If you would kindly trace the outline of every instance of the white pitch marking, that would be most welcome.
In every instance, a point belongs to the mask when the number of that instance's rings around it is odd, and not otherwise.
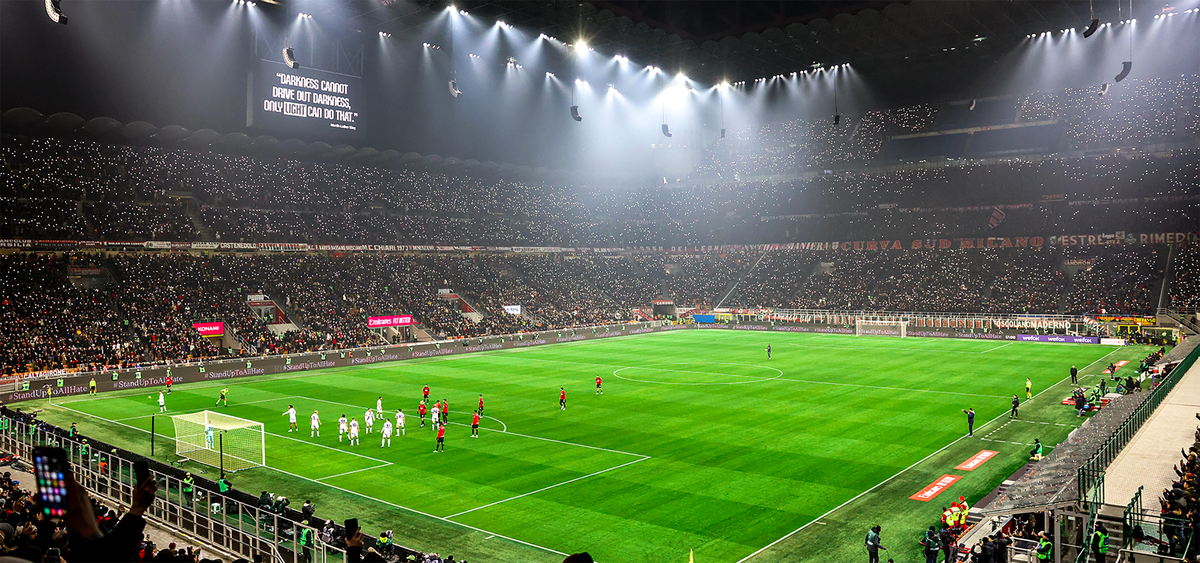
[[[454,514],[446,518],[452,518],[517,499],[581,480],[598,475],[650,459],[648,456],[606,469],[558,483],[553,485],[494,502]]]
[[[1009,346],[1015,343],[1016,342],[1008,342],[1008,343],[997,346],[993,348],[990,348],[981,352],[978,354],[982,354],[995,350]]]
[[[395,465],[391,462],[387,462],[384,464],[370,467],[346,472],[324,477],[317,478],[316,481],[321,481],[355,473],[386,467],[393,465]]]

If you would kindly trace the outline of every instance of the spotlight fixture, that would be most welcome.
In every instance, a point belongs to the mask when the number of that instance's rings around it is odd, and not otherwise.
[[[300,66],[294,55],[293,47],[289,46],[284,48],[282,52],[283,54],[285,64],[289,67],[293,69],[298,69]]]
[[[583,120],[579,112],[579,106],[574,105],[570,107],[570,114],[573,120],[580,122]]]
[[[1108,92],[1110,85],[1111,84],[1105,83],[1101,86],[1099,93],[1098,91],[1098,96],[1102,97]]]
[[[45,9],[48,16],[52,22],[65,25],[67,23],[68,19],[61,10],[60,4],[60,0],[45,0]]]
[[[547,77],[555,77],[554,73],[548,71],[545,73]]]
[[[720,138],[725,138],[726,136],[726,130],[725,128],[721,128],[720,131]]]
[[[456,98],[460,96],[463,93],[457,87],[457,83],[456,79],[451,79],[448,84],[451,95]]]
[[[1090,24],[1083,34],[1083,38],[1089,38],[1097,31],[1100,26],[1100,20],[1097,18],[1093,18],[1090,23]]]
[[[1119,74],[1114,77],[1114,82],[1120,82],[1126,78],[1130,74],[1132,67],[1132,61],[1124,61],[1122,70]]]
[[[841,114],[835,114],[833,117],[833,124],[836,126],[840,124],[841,116]]]
[[[669,125],[667,123],[663,123],[661,127],[662,133],[668,138],[673,136],[669,129]]]

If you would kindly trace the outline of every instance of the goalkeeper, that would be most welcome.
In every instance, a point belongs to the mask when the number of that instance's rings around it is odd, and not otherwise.
[[[206,444],[206,448],[211,450],[213,448],[214,438],[215,429],[211,422],[206,422],[205,431]]]

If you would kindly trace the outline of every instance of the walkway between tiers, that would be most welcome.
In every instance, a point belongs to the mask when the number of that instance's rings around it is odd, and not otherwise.
[[[1134,496],[1140,486],[1144,486],[1143,502],[1146,507],[1156,506],[1154,500],[1178,478],[1171,466],[1181,460],[1180,450],[1188,448],[1193,442],[1195,432],[1200,423],[1195,416],[1200,410],[1200,361],[1192,366],[1159,407],[1107,469],[1104,480],[1106,504],[1123,506]]]

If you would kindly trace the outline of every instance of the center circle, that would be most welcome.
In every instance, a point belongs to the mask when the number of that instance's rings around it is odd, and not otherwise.
[[[752,364],[720,363],[660,363],[621,367],[613,371],[613,376],[624,380],[645,383],[672,385],[733,385],[765,382],[781,378],[783,373],[780,369]],[[754,369],[749,370],[715,369],[705,371],[704,367],[733,366]],[[764,375],[755,375],[751,373],[730,373],[736,371],[744,371],[757,372]]]

